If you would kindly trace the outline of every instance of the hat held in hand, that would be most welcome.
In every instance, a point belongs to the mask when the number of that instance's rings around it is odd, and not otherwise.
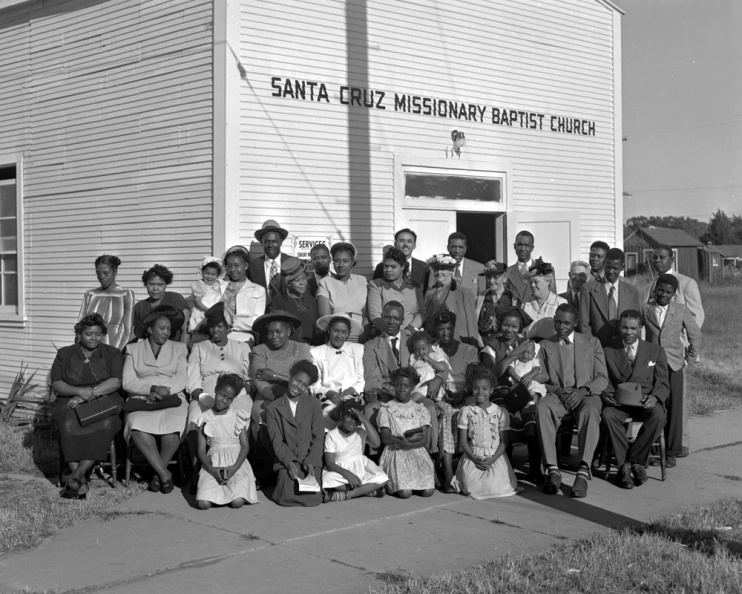
[[[615,399],[618,404],[622,406],[643,406],[642,402],[643,396],[640,384],[632,382],[626,382],[618,385],[616,390]]]

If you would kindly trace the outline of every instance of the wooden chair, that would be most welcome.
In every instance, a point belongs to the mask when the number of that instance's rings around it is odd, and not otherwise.
[[[666,444],[663,430],[653,444],[652,449],[659,448],[659,455],[662,481],[666,481]],[[611,461],[613,454],[613,449],[611,440],[607,437],[601,456],[601,460],[605,465],[604,477],[607,481],[610,475],[611,465]],[[625,422],[627,433],[629,439],[629,443],[633,442],[643,423],[626,418]]]
[[[102,469],[106,467],[110,468],[110,475],[111,479],[110,484],[113,489],[117,489],[117,454],[116,441],[118,436],[115,436],[109,445],[108,459],[104,461],[97,461],[95,465],[91,468],[91,473],[100,471],[102,479]],[[60,487],[62,486],[65,467],[65,461],[63,457],[60,441],[59,445],[58,468],[58,482]]]
[[[180,479],[182,483],[185,480],[186,468],[184,461],[183,449],[184,445],[187,449],[187,440],[183,439],[180,444],[176,452],[177,459],[171,460],[169,465],[177,464],[180,472]],[[133,440],[130,440],[126,446],[125,469],[124,486],[128,488],[131,474],[131,469],[133,465],[132,460],[132,454],[134,447]],[[187,455],[185,459],[189,459]]]

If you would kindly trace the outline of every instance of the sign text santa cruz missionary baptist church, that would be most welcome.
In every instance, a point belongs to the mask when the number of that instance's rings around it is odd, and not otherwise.
[[[272,96],[297,100],[325,103],[333,103],[379,110],[390,110],[419,115],[486,123],[496,125],[590,136],[595,136],[596,125],[594,121],[577,118],[514,109],[502,106],[497,107],[402,93],[391,93],[381,90],[339,85],[330,97],[327,84],[315,81],[292,79],[275,76],[271,78]]]

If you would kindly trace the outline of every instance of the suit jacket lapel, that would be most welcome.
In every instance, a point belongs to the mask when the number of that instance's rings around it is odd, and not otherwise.
[[[377,352],[377,357],[380,362],[387,367],[390,371],[396,369],[398,366],[395,361],[391,346],[388,342],[385,335],[383,335],[378,338],[379,342],[375,348]]]
[[[647,367],[649,360],[648,352],[645,341],[639,340],[637,343],[636,355],[633,368],[631,370],[631,377],[629,377],[629,382],[633,377],[633,375],[636,370],[641,370]],[[626,356],[627,362],[629,358]]]
[[[633,373],[633,369],[636,368],[636,363],[632,369],[632,367],[622,343],[621,346],[615,349],[606,350],[605,352],[610,354],[614,361],[621,375],[621,381],[627,381]],[[637,356],[638,358],[638,351]]]
[[[580,385],[580,375],[578,372],[583,369],[589,355],[586,348],[586,341],[582,341],[583,336],[575,331],[574,338],[574,362],[575,370],[574,368],[575,385],[576,387]]]
[[[621,279],[619,279],[618,284],[618,311],[620,312],[624,309],[626,309],[626,306],[629,300],[628,293],[627,283]]]
[[[605,319],[608,319],[608,298],[602,283],[595,283],[595,284],[591,291],[594,295],[594,299],[598,308]]]
[[[563,360],[561,354],[561,345],[558,339],[556,339],[553,344],[555,345],[554,349],[557,361],[556,362],[555,370],[559,380],[560,385],[564,386]]]
[[[279,414],[288,422],[293,426],[297,426],[297,421],[293,414],[292,414],[288,399],[288,397],[283,397],[282,395],[276,405],[276,409]],[[296,417],[299,418],[299,410],[301,402],[301,397],[297,406],[297,412]]]

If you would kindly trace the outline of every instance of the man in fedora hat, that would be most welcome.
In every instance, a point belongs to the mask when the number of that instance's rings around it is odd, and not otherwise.
[[[270,304],[274,295],[280,291],[280,283],[282,266],[292,268],[300,264],[300,260],[292,256],[282,254],[281,249],[282,243],[288,235],[288,231],[282,228],[275,220],[269,219],[264,222],[261,228],[254,233],[255,238],[262,244],[264,254],[257,258],[252,259],[249,266],[249,278],[252,282],[265,287],[268,295],[266,304]]]
[[[666,420],[665,402],[669,394],[668,366],[666,353],[661,346],[639,339],[643,323],[640,311],[630,309],[622,312],[619,321],[619,335],[613,343],[604,349],[609,384],[602,396],[604,406],[601,416],[611,440],[618,468],[617,481],[618,486],[627,489],[642,485],[648,479],[645,468],[651,446],[664,428]],[[625,382],[631,382],[641,389],[641,399],[638,405],[624,406],[618,400],[621,395],[616,393],[626,388]],[[634,442],[629,446],[624,422],[628,419],[642,421],[642,426]]]

